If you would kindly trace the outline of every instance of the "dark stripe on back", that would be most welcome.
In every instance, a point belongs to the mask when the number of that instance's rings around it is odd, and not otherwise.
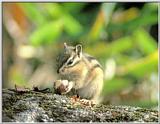
[[[93,66],[90,71],[92,71],[96,68],[101,67],[99,66],[101,65],[97,64]]]
[[[90,56],[86,56],[87,59],[89,59],[87,60],[91,62],[92,60],[96,60],[94,57]]]
[[[94,69],[99,68],[100,68],[102,67],[98,64],[95,65],[90,69],[86,75],[84,82],[86,82],[90,76],[90,75]],[[89,82],[88,81],[88,83],[89,83]]]
[[[86,56],[87,59],[90,63],[92,60],[96,60],[97,62],[96,58],[95,58],[91,56]],[[98,68],[99,66],[102,70],[102,68],[100,64],[98,64],[98,61],[97,64],[94,66],[98,65]]]

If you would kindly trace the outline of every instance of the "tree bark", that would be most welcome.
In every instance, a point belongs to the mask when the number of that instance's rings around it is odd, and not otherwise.
[[[69,97],[63,95],[59,95],[51,93],[45,93],[32,91],[24,92],[19,92],[12,90],[7,89],[3,89],[2,94],[2,121],[5,122],[158,122],[158,111],[156,110],[147,109],[138,107],[122,106],[100,105],[93,105],[95,106],[88,105],[84,105],[78,102],[79,101],[74,101]]]

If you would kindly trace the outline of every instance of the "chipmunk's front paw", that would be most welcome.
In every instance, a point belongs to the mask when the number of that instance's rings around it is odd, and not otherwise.
[[[72,89],[73,85],[73,83],[68,81],[69,80],[56,80],[54,83],[54,85],[55,93],[60,94],[66,94]]]
[[[97,103],[96,102],[92,100],[82,99],[79,101],[84,105],[89,106],[93,106]]]
[[[72,103],[75,104],[79,104],[85,106],[93,107],[93,106],[97,104],[92,100],[82,99],[79,98],[81,97],[73,96],[71,98]]]

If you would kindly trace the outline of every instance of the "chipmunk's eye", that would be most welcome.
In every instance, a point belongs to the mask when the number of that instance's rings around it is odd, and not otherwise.
[[[71,65],[73,63],[73,59],[71,59],[67,64],[67,65]]]

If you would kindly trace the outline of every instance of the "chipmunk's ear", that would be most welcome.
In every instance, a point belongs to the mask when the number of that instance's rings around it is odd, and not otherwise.
[[[83,56],[82,55],[82,46],[83,45],[80,44],[76,45],[76,52],[79,57]]]

